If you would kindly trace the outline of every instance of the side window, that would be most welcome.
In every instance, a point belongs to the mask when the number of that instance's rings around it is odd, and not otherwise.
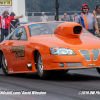
[[[16,29],[11,37],[10,41],[11,40],[27,40],[27,35],[24,27],[19,27],[21,28]]]
[[[13,34],[13,32],[11,32],[5,39],[5,40],[9,40],[10,38]]]

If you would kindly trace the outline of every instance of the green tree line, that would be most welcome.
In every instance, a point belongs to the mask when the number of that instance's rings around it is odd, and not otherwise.
[[[58,0],[59,2],[60,8],[59,6],[59,11],[80,11],[83,3],[87,3],[89,6],[90,10],[94,10],[95,6],[100,4],[100,0]],[[26,11],[31,12],[50,12],[55,11],[55,1],[57,0],[25,0],[26,4]]]

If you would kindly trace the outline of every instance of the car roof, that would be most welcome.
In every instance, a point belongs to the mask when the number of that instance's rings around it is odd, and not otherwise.
[[[64,22],[66,21],[49,21],[47,22],[36,22],[28,23],[24,25],[20,25],[23,26],[28,26],[33,24],[37,24],[46,23],[55,23]]]
[[[34,22],[20,22],[20,24],[27,24],[32,23]]]

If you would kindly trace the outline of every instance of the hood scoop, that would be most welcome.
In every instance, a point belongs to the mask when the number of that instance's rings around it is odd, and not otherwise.
[[[79,37],[82,32],[83,28],[80,24],[73,22],[67,22],[60,24],[55,30],[54,32],[56,32],[54,33],[65,37],[70,37],[74,38]]]

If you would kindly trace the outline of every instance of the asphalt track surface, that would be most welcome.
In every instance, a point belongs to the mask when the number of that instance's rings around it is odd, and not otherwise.
[[[20,75],[14,75],[8,76],[4,75],[2,71],[0,69],[0,91],[4,90],[5,91],[9,90],[12,91],[30,91],[28,90],[35,91],[42,91],[46,92],[46,95],[0,95],[0,100],[100,100],[100,95],[79,95],[78,92],[80,91],[89,90],[96,91],[100,91],[100,76],[97,72],[96,69],[92,68],[94,69],[89,69],[75,70],[71,70],[66,74],[53,74],[48,80],[44,80],[40,79],[37,73],[32,74]]]

